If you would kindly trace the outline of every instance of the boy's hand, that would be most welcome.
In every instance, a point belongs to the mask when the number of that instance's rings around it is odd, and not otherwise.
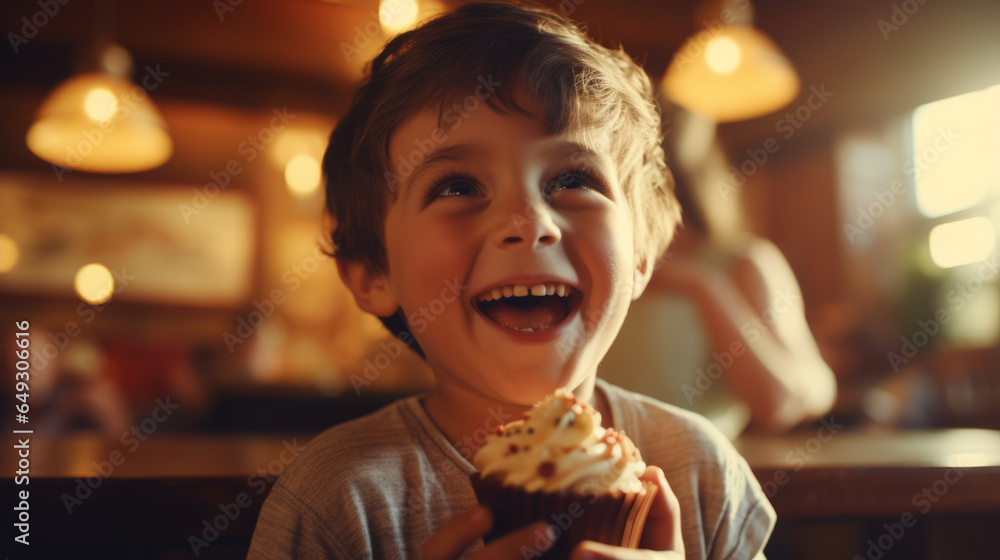
[[[492,526],[493,518],[489,510],[483,506],[477,506],[469,510],[457,515],[432,535],[423,547],[423,559],[428,560],[452,560],[460,557],[463,552],[479,538],[486,534]],[[536,531],[545,531],[548,525],[544,522],[536,522],[512,532],[492,542],[482,550],[472,556],[469,560],[510,560],[522,557],[521,550],[522,546],[532,547],[534,541],[537,537]]]
[[[654,466],[648,466],[640,479],[656,483],[658,489],[646,521],[639,549],[628,549],[606,545],[586,540],[573,549],[572,560],[610,559],[629,560],[653,559],[670,560],[682,560],[685,554],[681,530],[679,502],[669,486],[661,469]],[[482,506],[477,506],[454,517],[429,538],[423,549],[424,560],[451,560],[459,557],[474,541],[487,533],[492,525],[492,516],[488,509]],[[540,521],[516,530],[492,542],[469,560],[510,560],[523,557],[522,546],[532,548],[539,532],[545,532],[548,523]]]
[[[655,466],[648,466],[640,479],[656,483],[658,489],[644,527],[639,549],[627,549],[598,543],[591,541],[584,541],[575,547],[571,556],[572,560],[616,559],[621,560],[683,560],[685,553],[681,527],[679,502],[669,486],[661,469]]]

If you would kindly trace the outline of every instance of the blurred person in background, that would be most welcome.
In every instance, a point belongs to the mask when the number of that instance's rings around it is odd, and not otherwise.
[[[619,336],[600,365],[599,376],[624,387],[694,411],[709,418],[731,439],[739,435],[750,423],[759,430],[779,432],[827,413],[836,398],[836,378],[821,356],[805,318],[802,295],[789,264],[776,245],[745,230],[738,193],[713,125],[679,109],[665,146],[676,183],[676,194],[682,208],[682,226],[654,271],[649,287],[630,309]]]
[[[120,337],[107,341],[86,336],[60,339],[60,331],[38,325],[32,329],[29,387],[30,427],[41,433],[60,434],[87,432],[115,441],[159,407],[169,411],[169,421],[157,426],[157,431],[183,431],[197,428],[211,403],[211,394],[195,368],[189,348],[184,343],[146,342]],[[11,387],[0,390],[0,396],[15,404],[14,396],[6,396]],[[12,352],[16,348],[11,341],[9,347]]]
[[[213,395],[202,372],[197,371],[193,358],[192,347],[185,341],[161,340],[154,337],[137,335],[132,337],[119,337],[106,342],[106,375],[122,393],[130,409],[131,418],[138,422],[148,417],[157,409],[167,409],[170,413],[165,421],[157,427],[157,431],[177,432],[197,429],[207,414],[212,402]]]
[[[68,344],[50,359],[45,358],[33,360],[30,381],[31,422],[39,432],[53,434],[83,431],[96,432],[110,440],[117,440],[121,433],[128,429],[131,419],[131,415],[123,395],[119,389],[104,373],[107,366],[106,358],[100,346],[90,339],[82,337]],[[31,338],[44,341],[33,345],[35,349],[44,348],[46,339]]]

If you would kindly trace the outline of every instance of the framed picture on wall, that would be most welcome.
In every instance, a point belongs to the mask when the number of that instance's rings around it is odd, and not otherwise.
[[[13,251],[15,259],[12,268],[0,273],[0,293],[73,297],[75,273],[89,263],[100,263],[112,271],[116,284],[115,299],[148,303],[218,307],[237,306],[246,302],[252,293],[256,230],[256,213],[253,198],[242,192],[199,186],[168,186],[82,180],[61,184],[53,178],[34,175],[0,174],[0,233],[8,252]]]

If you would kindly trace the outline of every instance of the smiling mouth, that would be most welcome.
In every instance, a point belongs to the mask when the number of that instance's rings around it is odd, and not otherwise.
[[[578,289],[563,283],[546,283],[532,286],[520,285],[512,285],[495,288],[476,297],[473,303],[486,318],[503,327],[522,332],[532,332],[550,329],[560,324],[580,305],[582,294]]]

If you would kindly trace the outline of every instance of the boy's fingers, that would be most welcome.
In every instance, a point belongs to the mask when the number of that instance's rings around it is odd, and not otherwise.
[[[493,521],[491,512],[483,506],[477,506],[467,511],[459,514],[442,526],[428,539],[423,548],[423,557],[427,560],[450,560],[459,557],[470,545],[489,531]]]
[[[666,480],[663,472],[659,467],[649,466],[640,478],[658,485],[658,490],[649,513],[640,547],[647,550],[624,549],[587,541],[576,547],[572,556],[574,560],[608,558],[632,559],[657,558],[683,558],[684,549],[681,531],[679,502]],[[488,509],[482,506],[477,506],[456,516],[431,536],[424,546],[423,557],[427,560],[451,560],[457,558],[473,543],[488,532],[493,522],[492,516]],[[505,560],[521,556],[524,546],[533,547],[547,528],[546,522],[536,522],[512,532],[494,541],[474,556],[474,560]]]
[[[658,491],[654,499],[648,515],[639,548],[664,551],[678,551],[683,557],[684,549],[682,536],[680,504],[668,483],[662,470],[656,466],[648,466],[640,478],[658,485]],[[654,527],[660,530],[649,530]]]
[[[469,560],[509,560],[527,557],[536,557],[551,547],[553,543],[546,536],[540,539],[540,535],[547,535],[548,524],[542,520],[513,531],[490,543],[481,551]],[[529,555],[525,552],[525,547],[535,554]],[[544,548],[536,548],[540,545]]]
[[[571,554],[571,560],[683,560],[683,554],[671,551],[658,551],[635,549],[627,549],[599,543],[592,541],[584,541],[574,548]]]

